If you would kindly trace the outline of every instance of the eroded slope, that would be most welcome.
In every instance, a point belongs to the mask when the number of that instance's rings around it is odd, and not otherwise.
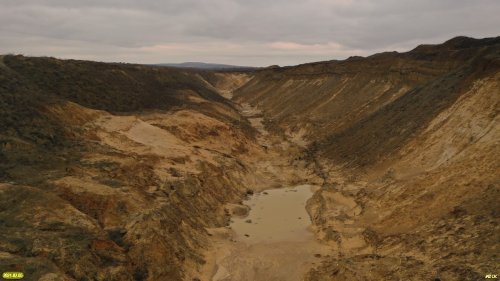
[[[257,105],[263,110],[265,121],[269,129],[295,140],[308,143],[305,156],[324,180],[324,186],[309,203],[308,207],[316,226],[318,236],[338,254],[323,259],[323,264],[309,273],[308,280],[430,280],[434,278],[445,280],[479,280],[491,271],[498,272],[498,211],[500,171],[497,160],[500,156],[498,148],[499,132],[498,112],[500,96],[500,42],[498,38],[476,39],[458,37],[439,45],[420,46],[407,53],[383,53],[364,58],[355,57],[347,60],[308,64],[295,67],[267,70],[259,73],[235,94],[237,100]]]
[[[250,187],[257,190],[314,181],[323,186],[307,204],[317,236],[331,253],[318,259],[322,263],[307,274],[307,280],[479,280],[486,274],[498,272],[498,229],[499,170],[498,162],[500,75],[499,38],[475,39],[459,37],[437,46],[420,46],[408,53],[384,53],[365,58],[354,57],[347,60],[308,64],[296,67],[266,69],[250,73],[236,72],[216,73],[141,66],[5,56],[0,60],[0,179],[0,266],[26,272],[36,280],[197,280],[214,250],[207,228],[219,228],[228,224],[229,206],[239,203]],[[238,105],[225,99],[233,96]]]
[[[2,269],[22,271],[32,280],[191,280],[198,277],[210,248],[208,228],[227,225],[226,203],[239,203],[250,187],[257,189],[268,188],[287,181],[298,182],[307,177],[304,170],[296,174],[280,151],[265,148],[256,141],[256,132],[234,106],[220,95],[213,83],[224,83],[223,90],[229,91],[245,81],[244,76],[219,81],[212,73],[129,65],[123,65],[14,56],[4,56],[2,60],[0,75],[2,122],[1,140],[0,233],[0,265]]]

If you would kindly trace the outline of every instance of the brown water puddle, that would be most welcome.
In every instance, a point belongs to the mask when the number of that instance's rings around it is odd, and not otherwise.
[[[305,207],[306,202],[312,195],[314,186],[302,185],[297,187],[267,190],[261,193],[254,195],[244,203],[252,208],[246,218],[233,218],[230,242],[224,244],[218,250],[222,253],[216,261],[216,270],[211,280],[218,281],[251,281],[255,280],[264,281],[271,280],[275,281],[284,280],[290,281],[297,280],[302,280],[303,275],[319,260],[315,255],[319,254],[323,255],[328,252],[326,246],[319,244],[309,229],[311,222]]]
[[[307,229],[311,224],[309,216],[305,208],[306,202],[312,195],[311,186],[306,185],[290,188],[272,189],[252,196],[245,204],[251,207],[249,215],[244,218],[233,218],[233,223],[230,225],[235,233],[235,239],[249,244],[279,242],[305,241],[314,239],[313,234]]]

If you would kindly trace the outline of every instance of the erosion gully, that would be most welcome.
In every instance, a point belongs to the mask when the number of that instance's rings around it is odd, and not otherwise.
[[[248,196],[243,205],[233,206],[244,211],[232,217],[229,226],[209,230],[213,243],[212,255],[208,259],[203,280],[224,281],[236,280],[241,281],[259,280],[264,281],[271,280],[276,281],[285,280],[289,281],[300,280],[309,269],[319,262],[322,256],[329,254],[329,248],[319,243],[312,232],[310,217],[306,210],[307,201],[320,186],[310,184],[304,184],[293,186],[282,186],[278,188],[264,190]],[[258,111],[248,105],[242,105],[242,112],[260,133],[259,142],[268,144],[267,139],[268,133],[262,124],[262,119]]]

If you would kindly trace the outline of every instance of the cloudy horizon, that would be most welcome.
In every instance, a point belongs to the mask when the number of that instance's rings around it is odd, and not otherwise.
[[[464,0],[418,1],[378,0],[276,0],[271,2],[262,0],[180,0],[158,1],[110,0],[101,1],[46,0],[2,0],[0,4],[0,54],[9,53],[114,62],[143,63],[177,63],[191,61],[251,66],[290,65],[323,60],[344,59],[353,55],[364,56],[383,51],[407,51],[420,44],[436,44],[460,35],[478,38],[498,36],[500,1],[490,0],[468,1]]]

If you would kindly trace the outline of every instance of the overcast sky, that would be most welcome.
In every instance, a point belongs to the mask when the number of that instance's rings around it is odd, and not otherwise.
[[[155,63],[197,61],[255,66],[282,65],[292,65],[306,62],[346,58],[352,55],[368,55],[376,52],[393,50],[406,51],[422,43],[438,43],[459,35],[464,35],[478,38],[500,35],[500,0],[279,0],[44,0],[0,0],[0,53],[11,53],[38,56],[49,56],[106,61],[145,63]]]

